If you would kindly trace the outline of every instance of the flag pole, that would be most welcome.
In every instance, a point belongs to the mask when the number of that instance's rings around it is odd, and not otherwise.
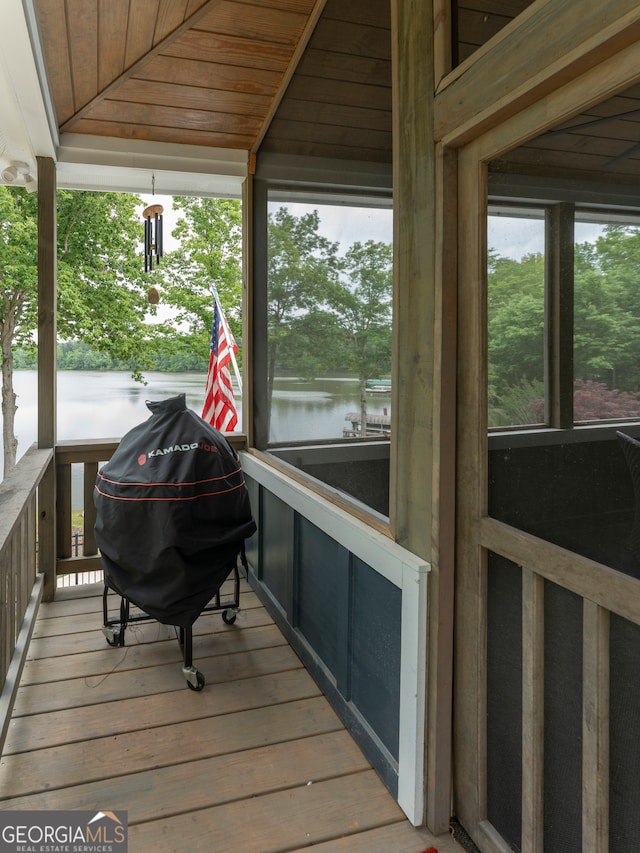
[[[214,283],[212,283],[211,288],[221,321],[227,341],[229,351],[240,393],[242,393],[242,382],[235,356],[234,349],[231,345],[231,341],[234,340],[229,327],[218,296],[217,289]]]

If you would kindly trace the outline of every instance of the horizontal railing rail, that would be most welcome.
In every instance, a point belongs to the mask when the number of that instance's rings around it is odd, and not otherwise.
[[[54,457],[52,449],[38,449],[34,444],[18,462],[14,470],[0,484],[0,740],[0,746],[4,741],[16,693],[44,584],[42,575],[38,573],[38,526],[37,495],[38,487]]]

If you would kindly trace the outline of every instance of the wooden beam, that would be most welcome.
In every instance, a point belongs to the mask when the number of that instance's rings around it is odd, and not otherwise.
[[[449,144],[463,144],[536,102],[540,102],[570,81],[620,52],[640,39],[640,7],[635,0],[610,0],[605,5],[599,0],[547,0],[534,4],[466,62],[441,84],[436,103],[435,135]],[[548,37],[551,30],[555,37]]]
[[[391,447],[390,525],[400,545],[430,561],[431,551],[433,496],[431,478],[433,445],[435,212],[433,202],[435,191],[435,149],[433,141],[432,21],[430,7],[421,0],[394,0],[392,7],[393,187],[394,193],[393,383],[391,432],[396,438]]]
[[[573,373],[574,319],[574,207],[571,203],[552,205],[547,211],[545,223],[545,399],[546,414],[545,421],[551,428],[568,429],[573,428],[573,401],[574,379]]]

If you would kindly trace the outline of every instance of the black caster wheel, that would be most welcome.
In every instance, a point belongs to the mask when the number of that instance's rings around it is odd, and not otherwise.
[[[237,617],[237,613],[233,611],[224,610],[222,613],[222,618],[225,623],[231,625],[235,623]]]
[[[191,680],[187,680],[187,686],[193,691],[198,692],[202,690],[205,685],[205,679],[201,672],[198,671],[196,674],[196,683],[194,684]]]
[[[102,630],[108,645],[112,647],[117,647],[124,646],[124,632],[120,629],[116,629],[110,626],[105,625]]]

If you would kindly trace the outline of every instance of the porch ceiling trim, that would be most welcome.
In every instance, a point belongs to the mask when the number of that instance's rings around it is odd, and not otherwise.
[[[24,6],[20,0],[3,0],[0,34],[0,163],[3,167],[14,161],[26,163],[32,176],[36,174],[36,156],[54,157],[57,140],[57,134],[52,103],[45,81],[44,66],[38,43],[32,36],[30,16],[34,15],[30,0],[25,0]]]
[[[152,191],[152,177],[155,176],[155,192],[161,195],[195,195],[240,198],[242,189],[242,184],[248,172],[248,151],[114,138],[72,134],[62,134],[57,154],[57,175],[59,188],[148,193]]]

